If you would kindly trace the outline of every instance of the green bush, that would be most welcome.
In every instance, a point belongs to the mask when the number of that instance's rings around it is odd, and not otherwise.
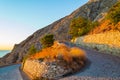
[[[23,57],[22,62],[24,63],[27,58],[29,58],[29,56],[34,54],[38,52],[34,45],[32,45],[29,49],[28,53]]]
[[[31,56],[29,55],[32,55],[38,52],[34,45],[32,45],[29,50],[27,54],[23,57],[22,62],[21,70],[22,68],[23,70],[24,64],[26,60],[27,59]]]
[[[120,2],[119,2],[113,6],[109,11],[108,13],[109,13],[107,16],[107,17],[112,23],[117,24],[120,20]]]
[[[23,57],[22,62],[21,70],[22,69],[24,68],[24,64],[26,60],[27,59],[32,55],[38,52],[34,45],[32,45],[29,50],[27,54]]]
[[[34,45],[32,45],[29,50],[28,53],[30,55],[37,53],[37,50]]]
[[[70,24],[69,34],[71,34],[72,38],[78,37],[86,34],[96,26],[98,25],[98,22],[93,22],[89,20],[82,17],[78,17],[78,18],[73,19]]]
[[[54,35],[50,34],[45,35],[43,38],[42,37],[40,41],[42,45],[42,49],[43,48],[51,47],[53,45],[54,41]]]

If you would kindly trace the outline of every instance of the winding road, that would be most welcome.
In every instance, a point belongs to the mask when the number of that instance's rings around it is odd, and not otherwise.
[[[100,77],[109,77],[114,78],[119,77],[120,79],[120,57],[115,56],[108,54],[106,54],[94,51],[89,50],[85,50],[87,55],[87,57],[90,63],[86,66],[83,70],[76,74],[74,75],[81,76],[85,76]]]
[[[20,64],[15,64],[17,65],[13,65],[0,68],[0,80],[24,80],[21,75],[20,71],[19,70]]]
[[[115,56],[108,54],[101,53],[96,51],[84,49],[86,51],[87,59],[88,57],[88,62],[86,66],[81,70],[78,72],[74,74],[71,75],[74,76],[69,78],[69,75],[67,78],[59,79],[62,80],[120,80],[120,57]],[[19,69],[20,65],[11,65],[13,66],[9,66],[1,68],[0,69],[0,80],[26,80],[21,74]],[[71,78],[76,78],[74,77],[79,77],[79,79],[73,79]]]
[[[5,67],[1,67],[0,70],[0,80],[31,80],[20,68],[21,64],[13,64],[15,65],[10,65]]]
[[[71,75],[72,77],[69,78],[69,75],[67,78],[59,79],[62,80],[120,80],[120,57],[115,56],[110,54],[107,54],[95,51],[82,48],[82,49],[86,51],[86,53],[88,61],[86,67],[85,67],[81,70],[75,74]],[[78,78],[79,77],[79,79],[75,79]],[[73,77],[74,79],[72,79]]]

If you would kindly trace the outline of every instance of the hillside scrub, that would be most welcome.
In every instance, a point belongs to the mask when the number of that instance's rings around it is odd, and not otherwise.
[[[51,47],[53,45],[54,39],[53,40],[54,36],[55,35],[49,34],[45,35],[42,39],[41,37],[40,43],[41,41],[42,47],[43,49],[49,47]],[[27,59],[31,56],[39,52],[39,50],[38,52],[34,45],[31,45],[31,46],[28,52],[24,57],[22,61],[23,63],[24,64],[26,60]]]
[[[32,55],[38,53],[36,52],[40,52],[34,47],[36,46],[32,45],[31,46],[29,49],[28,53],[24,56],[22,60],[22,63],[21,70],[24,66],[24,64],[27,59]]]
[[[89,32],[89,34],[96,34],[105,32],[113,30],[117,30],[120,31],[120,2],[117,2],[116,4],[112,6],[110,10],[108,12],[104,19],[101,21],[99,26],[94,28],[94,29]]]
[[[90,31],[96,26],[98,26],[98,22],[93,22],[87,19],[82,17],[78,17],[78,18],[73,19],[70,24],[69,34],[71,35],[73,39],[77,37],[82,36],[86,34]]]
[[[30,45],[32,46],[30,47],[28,53],[24,56],[22,62],[23,60],[23,64],[28,57],[29,59],[29,55],[30,56],[37,53],[38,52],[34,45]]]
[[[53,45],[54,41],[54,35],[50,34],[45,35],[43,38],[42,37],[40,41],[42,45],[42,49],[43,48],[51,47]]]
[[[116,3],[109,11],[107,17],[110,21],[111,20],[112,23],[117,24],[120,20],[120,2]]]
[[[29,55],[35,54],[37,51],[37,50],[34,45],[31,45],[31,46],[28,52]]]

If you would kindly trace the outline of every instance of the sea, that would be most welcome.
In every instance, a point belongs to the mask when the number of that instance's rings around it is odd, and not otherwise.
[[[11,51],[9,50],[0,50],[0,58],[4,56],[5,55]]]

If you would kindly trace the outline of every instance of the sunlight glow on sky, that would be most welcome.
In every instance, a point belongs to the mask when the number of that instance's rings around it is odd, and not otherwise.
[[[35,31],[44,27],[61,18],[68,15],[72,12],[78,8],[82,5],[86,3],[89,0],[0,0],[0,50],[11,49],[13,48],[14,44],[18,44],[19,43],[25,39],[30,35],[34,33]]]

